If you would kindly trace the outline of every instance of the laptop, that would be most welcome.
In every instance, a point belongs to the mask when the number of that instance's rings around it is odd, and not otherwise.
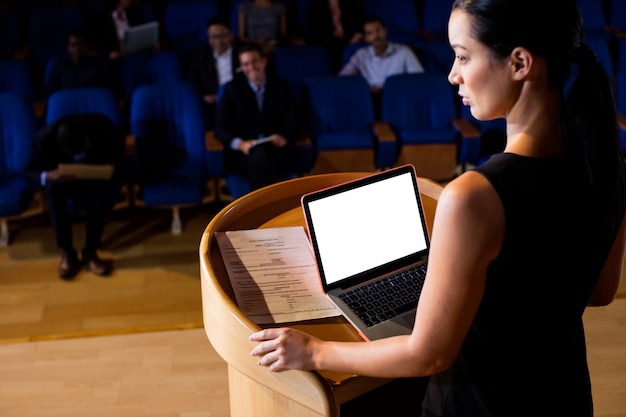
[[[130,27],[125,31],[124,48],[125,53],[132,53],[155,48],[158,44],[159,40],[159,25],[158,21],[153,21],[147,23]]]
[[[417,304],[424,280],[430,243],[414,167],[409,164],[335,186],[305,194],[301,198],[301,204],[324,292],[346,318],[366,340],[374,340],[397,335],[410,334],[413,328]]]

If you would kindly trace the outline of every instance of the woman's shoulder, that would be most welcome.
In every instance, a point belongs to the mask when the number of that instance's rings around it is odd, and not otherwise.
[[[443,189],[441,199],[453,199],[462,204],[479,204],[485,199],[497,198],[497,194],[492,184],[486,177],[475,171],[467,171],[448,183]]]

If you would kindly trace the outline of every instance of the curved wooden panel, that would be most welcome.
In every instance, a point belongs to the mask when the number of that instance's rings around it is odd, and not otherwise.
[[[261,329],[238,309],[235,303],[232,288],[214,236],[215,232],[222,231],[305,224],[300,207],[300,199],[303,194],[369,175],[369,171],[309,176],[283,182],[255,191],[232,202],[215,216],[203,233],[199,247],[204,323],[206,333],[213,347],[229,366],[229,383],[231,391],[231,412],[233,416],[245,416],[264,415],[298,417],[339,415],[339,405],[388,382],[388,380],[318,372],[293,371],[281,373],[271,373],[259,366],[249,353],[255,344],[247,341],[249,335]],[[294,326],[317,335],[323,334],[330,339],[358,341],[361,336],[341,317],[318,321],[314,324],[300,323]],[[432,181],[419,179],[419,186],[422,193],[429,224],[432,228],[432,212],[442,187]]]

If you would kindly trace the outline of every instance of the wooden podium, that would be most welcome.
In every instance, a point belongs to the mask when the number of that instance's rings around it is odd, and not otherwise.
[[[216,351],[228,363],[228,371],[231,417],[293,417],[334,416],[344,415],[343,406],[384,386],[390,384],[393,380],[327,372],[293,371],[272,373],[257,365],[258,359],[249,355],[256,343],[248,342],[248,336],[261,329],[237,308],[231,285],[214,234],[214,232],[269,227],[305,225],[300,205],[300,199],[303,194],[365,176],[372,173],[340,173],[309,176],[278,183],[250,193],[234,201],[218,213],[207,226],[202,236],[199,249],[204,327],[209,340]],[[342,316],[294,323],[283,323],[279,325],[294,327],[326,340],[361,341],[361,337]],[[442,186],[430,180],[419,178],[418,182],[428,225],[431,230],[436,205]],[[419,393],[413,393],[412,403]]]

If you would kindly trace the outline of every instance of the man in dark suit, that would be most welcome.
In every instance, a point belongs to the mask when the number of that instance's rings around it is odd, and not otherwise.
[[[68,88],[97,87],[113,88],[113,80],[108,61],[89,50],[87,43],[85,32],[81,29],[73,29],[68,33],[67,42],[67,55],[60,58],[52,62],[48,73],[44,81],[44,93],[46,97],[59,90]]]
[[[224,144],[225,167],[226,173],[235,173],[247,179],[253,190],[285,179],[286,174],[290,168],[297,131],[294,99],[288,82],[276,76],[267,74],[267,60],[258,44],[248,44],[239,49],[239,59],[243,74],[237,74],[234,79],[225,86],[217,111],[215,137]]]
[[[214,129],[215,109],[219,88],[229,82],[240,69],[240,64],[233,35],[227,23],[219,17],[212,17],[207,22],[207,30],[208,44],[202,46],[194,53],[189,68],[188,81],[196,86],[203,99],[205,114],[205,119],[208,129]]]
[[[69,203],[84,203],[85,215],[86,238],[82,253],[82,261],[92,273],[102,276],[110,275],[112,265],[98,257],[97,251],[100,245],[106,216],[119,193],[120,178],[120,166],[124,152],[124,133],[104,115],[96,113],[66,116],[53,123],[46,125],[37,132],[25,174],[33,183],[44,187],[49,211],[57,245],[62,250],[62,258],[58,268],[59,277],[69,281],[79,272],[81,264],[72,242],[72,218]],[[59,170],[59,163],[110,164],[114,166],[112,179],[78,179]]]

